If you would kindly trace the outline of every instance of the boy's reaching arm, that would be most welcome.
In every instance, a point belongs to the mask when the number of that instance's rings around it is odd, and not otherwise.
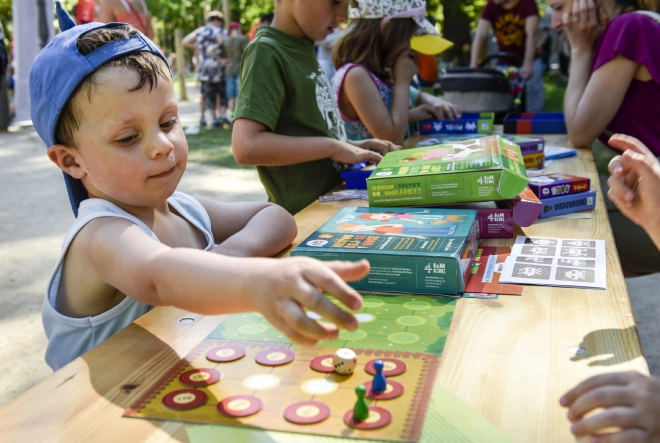
[[[352,164],[360,162],[372,162],[377,163],[383,158],[380,154],[328,137],[297,137],[275,134],[267,130],[265,125],[256,121],[245,118],[240,118],[234,121],[232,140],[232,148],[235,159],[239,164],[262,166],[282,166],[302,163],[327,158],[343,163]]]
[[[235,258],[188,248],[170,248],[149,237],[137,226],[125,220],[99,219],[91,222],[78,234],[79,240],[75,256],[69,259],[85,264],[86,272],[100,284],[110,286],[143,303],[158,306],[172,306],[206,315],[254,311],[259,311],[274,325],[294,341],[304,344],[313,344],[321,340],[332,340],[338,336],[337,326],[352,330],[358,327],[356,318],[332,304],[322,293],[327,292],[353,310],[359,309],[362,303],[360,295],[343,281],[356,280],[365,276],[370,268],[368,262],[322,262],[304,257],[283,259],[251,258]],[[303,308],[311,309],[333,324],[319,323],[307,317]]]
[[[276,204],[264,202],[224,203],[197,197],[198,201],[204,206],[210,216],[214,237],[218,245],[213,251],[225,255],[237,257],[271,257],[278,253],[291,244],[297,234],[297,228],[294,218],[284,209]]]

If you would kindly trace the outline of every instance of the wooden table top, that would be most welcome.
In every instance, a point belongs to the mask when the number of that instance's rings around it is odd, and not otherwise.
[[[514,440],[527,443],[537,441],[558,442],[573,441],[565,411],[557,402],[564,392],[589,376],[606,372],[636,370],[648,375],[648,367],[643,356],[631,307],[601,193],[599,188],[598,202],[592,219],[544,219],[516,233],[535,236],[605,239],[607,244],[608,290],[593,290],[526,286],[523,296],[501,296],[496,300],[462,299],[458,301],[437,380]],[[222,322],[225,316],[203,316],[172,308],[156,308],[99,346],[55,373],[0,410],[0,441],[42,441],[52,439],[62,441],[187,441],[186,424],[122,418],[123,411],[143,394],[157,377],[183,357]],[[320,204],[318,200],[296,216],[299,230],[294,246],[301,242],[342,206],[367,204],[356,200]],[[590,150],[580,150],[578,156],[553,162],[546,170],[589,177],[598,189],[598,178]],[[566,136],[546,136],[547,145],[566,146]],[[486,240],[487,245],[512,245],[512,239]],[[582,347],[586,353],[576,355],[570,348]]]

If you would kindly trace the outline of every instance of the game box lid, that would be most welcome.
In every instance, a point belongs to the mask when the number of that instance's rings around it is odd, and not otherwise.
[[[475,201],[500,200],[514,198],[526,187],[528,180],[523,158],[518,145],[498,135],[458,142],[421,147],[391,152],[386,155],[367,180],[367,185],[370,205],[379,206],[401,206],[446,204]]]
[[[454,295],[462,291],[478,244],[477,211],[467,209],[421,208],[400,207],[394,208],[344,207],[290,252],[292,256],[301,255],[324,260],[350,260],[369,259],[372,271],[361,281],[349,283],[357,289],[391,292],[425,293]]]

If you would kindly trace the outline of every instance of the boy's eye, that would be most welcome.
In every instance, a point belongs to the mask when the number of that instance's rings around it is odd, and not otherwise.
[[[178,120],[174,119],[172,120],[171,120],[161,124],[160,127],[163,129],[170,129],[178,122],[176,121]]]
[[[126,145],[130,143],[138,137],[135,135],[132,135],[115,141],[119,144],[122,145]]]

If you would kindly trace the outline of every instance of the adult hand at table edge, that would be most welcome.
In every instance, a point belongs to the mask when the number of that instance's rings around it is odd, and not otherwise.
[[[572,422],[571,431],[576,437],[591,436],[591,442],[604,443],[618,441],[657,441],[660,437],[660,380],[635,372],[626,372],[597,375],[582,382],[561,397],[560,405],[569,408],[568,419]],[[619,432],[597,435],[601,431],[608,427],[621,427]],[[593,414],[589,413],[600,408],[603,410]]]

